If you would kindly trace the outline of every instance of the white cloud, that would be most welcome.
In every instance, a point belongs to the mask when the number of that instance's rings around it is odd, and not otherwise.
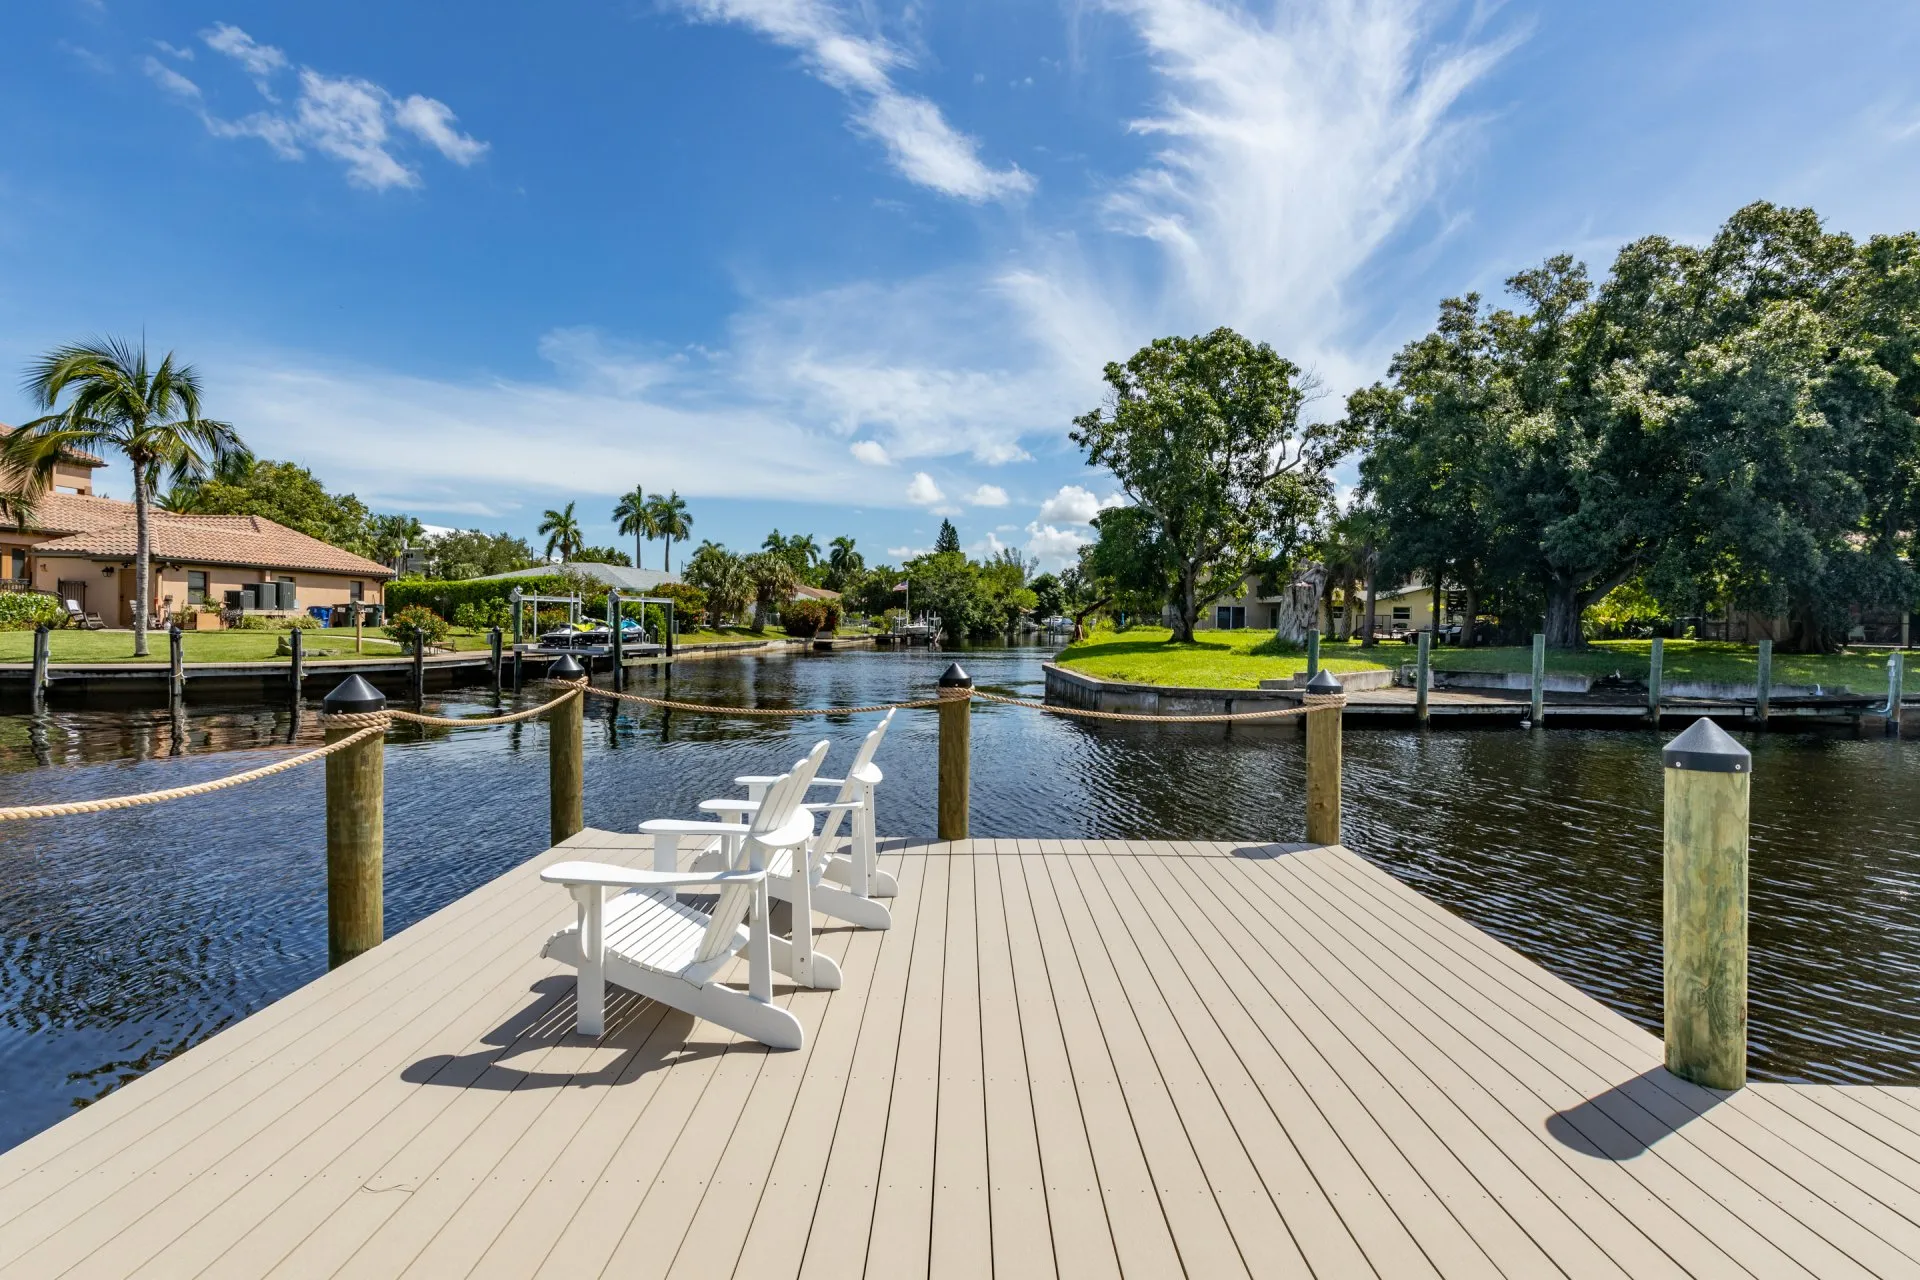
[[[1043,570],[1058,570],[1076,561],[1079,548],[1091,542],[1091,539],[1071,529],[1061,529],[1038,521],[1028,526],[1027,553],[1038,560]]]
[[[1006,490],[996,485],[984,484],[976,488],[965,500],[970,505],[978,507],[1000,507],[1008,505],[1009,499]]]
[[[154,47],[174,58],[184,61],[194,61],[196,56],[194,49],[190,46],[176,46],[164,40],[156,40],[152,42]]]
[[[901,91],[893,80],[894,72],[912,66],[906,51],[878,36],[855,34],[848,13],[828,0],[677,0],[681,8],[700,21],[738,23],[783,46],[800,52],[811,74],[852,100],[854,127],[882,143],[895,169],[912,182],[975,203],[1019,197],[1033,190],[1034,178],[1014,165],[994,170],[980,159],[976,140],[953,128],[933,101]]]
[[[931,553],[931,547],[920,547],[902,546],[888,548],[886,553],[891,559],[902,561]]]
[[[890,466],[891,460],[886,449],[879,442],[872,440],[859,440],[850,445],[850,452],[855,459],[872,466]]]
[[[915,473],[906,490],[907,500],[915,505],[928,506],[942,503],[944,499],[943,493],[928,473],[923,471]]]
[[[444,103],[419,95],[412,95],[394,106],[394,115],[397,123],[434,147],[446,158],[464,167],[473,164],[490,146],[462,133],[452,126],[456,116]]]
[[[378,190],[421,186],[420,172],[396,154],[395,125],[461,166],[472,165],[489,146],[454,127],[455,114],[443,103],[417,94],[398,100],[382,86],[355,76],[331,76],[304,66],[298,72],[299,95],[291,111],[261,110],[234,119],[216,115],[205,106],[200,86],[148,56],[144,69],[164,91],[193,107],[210,133],[219,138],[258,138],[284,159],[302,159],[309,149],[343,162],[350,183]],[[292,66],[282,49],[259,43],[239,27],[220,22],[200,35],[206,46],[236,61],[267,100],[277,105],[281,101],[272,90],[273,77]],[[178,57],[192,54],[162,43],[160,47]]]
[[[1125,505],[1118,493],[1100,500],[1089,490],[1079,485],[1064,485],[1040,507],[1037,519],[1042,522],[1063,522],[1082,525],[1089,525],[1101,510]]]

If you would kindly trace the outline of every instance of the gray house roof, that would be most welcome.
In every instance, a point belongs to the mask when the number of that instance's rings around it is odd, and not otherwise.
[[[643,593],[667,584],[677,584],[680,580],[676,575],[662,571],[598,563],[573,562],[564,565],[548,564],[487,576],[480,580],[506,580],[544,576],[567,570],[576,572],[622,592]]]

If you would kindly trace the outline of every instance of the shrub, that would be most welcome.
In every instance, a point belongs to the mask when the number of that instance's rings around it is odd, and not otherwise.
[[[387,636],[401,643],[404,652],[412,652],[416,633],[423,633],[429,646],[443,642],[449,633],[448,622],[434,611],[421,605],[412,605],[393,615],[382,629]]]
[[[823,631],[831,632],[838,626],[839,608],[826,602],[809,599],[792,601],[782,609],[782,625],[789,635],[806,638]]]
[[[570,593],[576,585],[566,576],[556,573],[502,580],[408,580],[389,583],[384,591],[388,610],[397,614],[415,606],[427,607],[444,619],[452,620],[461,604],[471,604],[478,608],[493,609],[497,601],[499,625],[511,625],[507,597],[516,587],[526,594],[560,595]]]
[[[321,625],[319,620],[305,614],[281,616],[256,613],[245,613],[229,623],[229,629],[267,631],[290,631],[294,629],[306,630],[319,629]]]
[[[62,602],[54,596],[35,592],[11,591],[0,594],[0,631],[31,630],[43,622],[52,625],[65,623],[66,615]]]

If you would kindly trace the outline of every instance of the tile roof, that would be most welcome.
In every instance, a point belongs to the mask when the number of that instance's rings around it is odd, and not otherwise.
[[[132,503],[104,497],[47,491],[34,498],[32,515],[24,522],[28,531],[56,534],[93,533],[133,519]]]
[[[106,465],[104,458],[73,448],[69,448],[63,451],[64,455],[63,459],[77,465],[91,467],[100,467]],[[0,422],[0,439],[10,434],[16,429],[6,424]]]
[[[809,599],[828,602],[840,600],[843,593],[803,584],[795,587],[793,594],[793,599]]]
[[[150,518],[151,553],[156,562],[226,565],[281,570],[310,570],[385,579],[395,576],[391,569],[261,517],[249,515],[173,515],[155,511]],[[116,503],[123,513],[118,522],[44,543],[32,548],[36,555],[131,559],[135,555],[136,529],[130,504]],[[74,501],[73,495],[51,495]]]

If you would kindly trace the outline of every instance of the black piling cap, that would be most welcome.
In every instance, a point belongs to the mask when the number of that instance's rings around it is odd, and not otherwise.
[[[1336,695],[1344,692],[1344,686],[1329,670],[1323,667],[1313,677],[1306,686],[1306,692],[1317,695]]]
[[[974,685],[971,678],[956,662],[951,664],[938,680],[938,686],[944,688],[970,688]]]
[[[349,676],[327,695],[323,703],[323,708],[327,714],[350,714],[374,712],[385,710],[386,698],[362,676],[355,674]]]
[[[1749,752],[1710,719],[1703,716],[1666,745],[1663,752],[1664,767],[1700,772],[1751,773],[1751,757]]]
[[[562,656],[549,667],[546,675],[549,680],[577,680],[586,676],[586,671],[572,655],[568,654]]]

